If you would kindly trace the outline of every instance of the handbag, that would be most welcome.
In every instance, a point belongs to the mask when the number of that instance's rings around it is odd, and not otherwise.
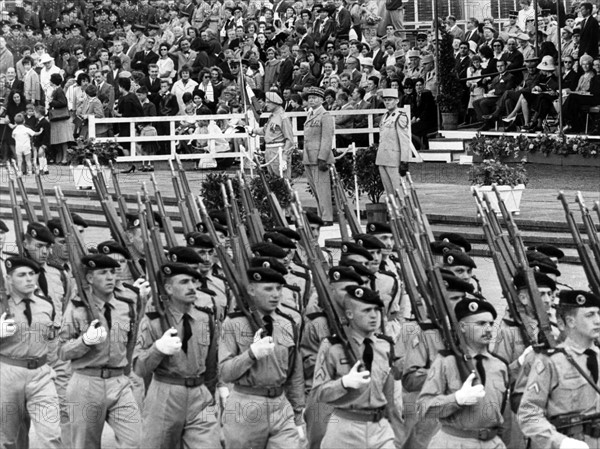
[[[51,122],[69,119],[70,115],[69,111],[67,107],[64,107],[60,108],[56,108],[50,109],[48,113],[49,121]]]

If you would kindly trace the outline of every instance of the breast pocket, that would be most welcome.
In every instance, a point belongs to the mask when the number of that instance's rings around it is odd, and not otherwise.
[[[285,335],[283,336],[277,336],[275,340],[275,352],[278,364],[285,371],[289,366],[290,360],[290,356],[295,349],[295,344],[292,338]]]
[[[576,410],[581,408],[583,404],[590,401],[585,397],[591,393],[586,386],[588,385],[584,378],[579,375],[561,379],[559,384],[554,391],[553,395],[557,404],[561,404],[567,410]]]

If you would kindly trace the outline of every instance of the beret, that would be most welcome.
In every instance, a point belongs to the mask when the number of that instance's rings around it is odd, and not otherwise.
[[[97,250],[99,254],[103,254],[107,255],[112,254],[119,254],[123,255],[127,259],[131,258],[129,251],[125,248],[120,245],[114,240],[108,240],[101,243],[97,245]]]
[[[458,251],[462,252],[461,247],[450,242],[440,241],[432,241],[430,245],[431,250],[434,255],[442,255],[452,250],[454,251]]]
[[[363,247],[368,250],[373,250],[384,249],[386,246],[378,238],[373,235],[367,234],[358,234],[354,236],[355,242]]]
[[[227,226],[227,215],[225,211],[223,210],[211,210],[208,214],[215,224],[221,224],[219,225]]]
[[[202,277],[199,272],[188,265],[184,263],[169,262],[162,265],[160,270],[162,275],[166,277],[171,277],[179,275],[187,275],[196,279],[200,280]]]
[[[283,105],[283,100],[278,94],[278,93],[271,91],[270,91],[265,94],[266,100],[277,105]]]
[[[247,270],[249,282],[254,283],[273,283],[286,284],[285,278],[278,272],[271,268],[265,268],[261,267],[259,268],[251,268]]]
[[[75,213],[71,213],[72,221],[73,219],[74,224],[78,226],[82,226],[83,228],[87,228],[88,226],[88,224],[85,219],[82,218],[79,214]]]
[[[65,236],[60,219],[56,218],[51,218],[53,219],[48,220],[47,225],[48,228],[55,238],[57,237],[61,238],[65,237]]]
[[[138,228],[140,225],[140,219],[139,214],[125,213],[127,225],[127,229],[131,229]]]
[[[483,313],[488,312],[492,314],[494,321],[497,317],[497,313],[495,309],[491,303],[478,299],[467,298],[459,301],[456,305],[454,310],[455,314],[457,320],[460,321],[466,317]]]
[[[255,257],[250,260],[249,264],[250,268],[270,268],[284,276],[289,273],[287,269],[280,261],[275,258],[271,257]]]
[[[554,261],[548,256],[538,251],[527,251],[526,256],[530,266],[543,273],[556,275],[560,277],[561,273],[558,269]]]
[[[338,282],[353,282],[360,285],[364,283],[360,275],[352,267],[340,266],[330,268],[328,275],[331,283]]]
[[[26,234],[35,239],[46,243],[50,244],[54,243],[54,236],[47,226],[42,223],[38,222],[32,222],[34,223],[29,223],[27,227]]]
[[[81,258],[81,262],[87,269],[96,270],[114,268],[120,268],[119,263],[112,258],[106,255],[102,254],[91,254],[85,256]]]
[[[450,266],[466,266],[474,269],[477,268],[475,263],[473,259],[467,254],[461,251],[451,250],[443,254],[443,260],[444,264]]]
[[[7,226],[4,221],[0,220],[0,232],[2,232],[7,233],[9,230]]]
[[[318,214],[312,211],[307,211],[306,214],[307,219],[309,224],[315,224],[322,227],[324,224],[324,222]]]
[[[474,290],[474,286],[470,283],[461,279],[450,272],[445,272],[441,274],[445,286],[447,290],[452,291],[457,291],[472,294]]]
[[[527,248],[530,251],[536,251],[541,253],[549,257],[554,257],[560,259],[564,257],[564,252],[555,246],[548,244],[539,244],[541,245],[531,246]]]
[[[355,261],[348,260],[344,261],[340,261],[340,266],[347,267],[351,267],[359,276],[364,277],[370,277],[368,278],[374,277],[374,273],[367,267],[361,263]]]
[[[578,307],[600,307],[600,297],[590,292],[581,290],[561,290],[559,293],[559,306]]]
[[[39,273],[41,267],[36,262],[30,259],[24,257],[17,256],[11,257],[4,262],[7,274],[11,272],[20,267],[27,267],[33,269],[34,273]]]
[[[277,245],[273,243],[265,242],[260,242],[251,246],[252,253],[257,256],[272,257],[282,259],[286,257],[287,253],[284,249]]]
[[[368,288],[363,287],[358,285],[350,285],[345,288],[346,291],[351,298],[358,301],[368,304],[376,305],[377,307],[382,308],[384,307],[384,304],[380,297],[378,293]]]
[[[208,249],[214,248],[214,244],[209,236],[206,234],[198,232],[189,232],[186,236],[187,247],[206,248],[210,248]]]
[[[169,249],[167,257],[170,261],[174,263],[191,264],[198,264],[203,263],[203,260],[198,254],[193,247],[176,246]]]
[[[302,239],[301,238],[300,234],[296,231],[290,228],[286,227],[276,227],[272,229],[268,232],[275,232],[283,235],[293,240],[299,241]]]
[[[380,222],[369,222],[366,229],[368,234],[387,233],[391,233],[391,227],[389,224]]]
[[[450,233],[444,233],[440,234],[439,239],[441,241],[449,242],[462,248],[466,253],[470,252],[472,248],[470,242],[462,236],[458,234],[449,232]]]
[[[292,249],[296,249],[296,243],[290,238],[278,232],[266,232],[263,236],[264,242],[272,243],[282,248]]]
[[[535,281],[538,287],[544,287],[549,288],[554,291],[556,288],[556,282],[551,278],[545,274],[541,271],[534,271],[534,277]],[[513,279],[514,284],[516,289],[522,289],[527,287],[526,280],[524,272],[520,271],[515,276]]]
[[[229,230],[227,226],[216,222],[217,221],[213,220],[213,226],[215,229],[215,231],[223,233],[223,234],[228,235]],[[204,223],[200,222],[196,226],[197,231],[203,234],[204,234],[208,233],[208,229]]]
[[[341,247],[343,255],[350,255],[354,254],[356,255],[360,255],[366,258],[370,261],[374,260],[372,256],[367,249],[357,243],[347,241],[343,241]]]

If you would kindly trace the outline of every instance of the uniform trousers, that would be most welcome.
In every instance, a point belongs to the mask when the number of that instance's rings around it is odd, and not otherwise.
[[[366,422],[351,420],[338,416],[334,410],[321,445],[321,449],[362,449],[366,448],[373,449],[394,449],[394,433],[389,421],[384,418],[377,422]]]
[[[394,195],[396,190],[399,190],[401,185],[401,177],[399,172],[399,168],[395,166],[382,166],[378,166],[380,174],[381,180],[383,184],[385,192],[389,195]]]
[[[299,436],[294,421],[294,414],[290,403],[284,395],[274,398],[270,398],[238,392],[234,389],[227,400],[222,418],[225,443],[226,449],[296,449],[300,446]]]
[[[204,385],[189,388],[181,385],[172,385],[153,379],[148,390],[143,411],[143,424],[142,449],[170,449],[174,448],[191,449],[201,448],[212,449],[220,449],[220,437],[216,414],[217,409],[212,395]]]
[[[53,381],[54,371],[47,364],[32,370],[25,368],[13,366],[0,362],[0,403],[1,407],[0,448],[7,449],[19,448],[28,440],[27,435],[29,428],[29,423],[32,422],[37,436],[36,440],[41,447],[53,449],[62,447],[61,442],[60,415],[57,392]]]
[[[281,177],[280,168],[280,160],[277,153],[281,150],[282,154],[281,159],[285,168],[281,168],[284,178],[291,179],[291,151],[283,151],[284,145],[282,144],[278,145],[274,144],[265,144],[265,158],[266,162],[272,161],[267,165],[268,173]]]
[[[437,434],[431,440],[428,447],[430,449],[454,449],[458,448],[465,449],[505,449],[506,447],[499,436],[497,436],[490,440],[484,441],[473,438],[464,438],[451,435],[440,429]]]
[[[327,428],[328,422],[330,421],[334,408],[330,405],[325,403],[315,402],[313,391],[307,395],[305,411],[305,419],[307,430],[308,449],[319,449]]]
[[[307,180],[316,199],[320,215],[323,221],[333,221],[333,212],[331,186],[331,181],[329,171],[320,171],[317,165],[305,165]]]
[[[101,449],[101,441],[102,433],[105,422],[109,424],[114,432],[118,448],[136,449],[140,448],[141,428],[141,418],[138,406],[134,397],[130,381],[125,375],[118,376],[106,379],[84,375],[75,371],[67,388],[67,399],[69,403],[71,448]]]

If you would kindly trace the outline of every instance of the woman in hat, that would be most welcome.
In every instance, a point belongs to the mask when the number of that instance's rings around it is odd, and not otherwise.
[[[67,99],[62,87],[63,79],[60,74],[56,73],[50,76],[50,82],[52,86],[52,92],[48,102],[49,108],[49,115],[51,122],[51,145],[55,146],[56,150],[56,156],[55,160],[62,165],[67,165],[67,143],[73,141],[73,132],[69,115],[64,115],[59,112],[67,108],[68,104]]]
[[[564,101],[562,109],[565,125],[563,132],[576,131],[581,129],[577,126],[583,122],[579,117],[583,106],[594,106],[600,104],[600,76],[596,74],[593,68],[593,58],[586,54],[579,59],[579,64],[583,72],[579,79],[576,91],[572,92],[567,90],[567,96]]]

